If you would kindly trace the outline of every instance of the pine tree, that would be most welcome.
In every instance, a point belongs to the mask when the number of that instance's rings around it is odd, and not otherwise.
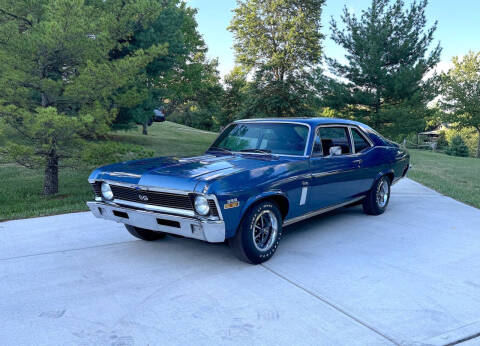
[[[450,143],[449,143],[445,153],[449,155],[456,156],[465,157],[469,156],[469,151],[464,141],[460,135],[457,135],[452,138]]]
[[[98,137],[105,134],[116,115],[119,104],[137,96],[132,94],[123,96],[116,91],[128,84],[153,58],[165,53],[165,47],[153,46],[147,50],[140,50],[119,60],[110,61],[109,52],[121,46],[131,34],[133,29],[118,24],[136,13],[137,23],[151,19],[141,11],[148,9],[147,14],[155,13],[159,9],[149,1],[129,1],[129,10],[120,13],[111,8],[106,9],[110,3],[99,0],[48,0],[30,1],[0,0],[0,7],[0,114],[0,120],[17,134],[1,151],[2,156],[30,168],[45,167],[44,194],[51,195],[58,192],[58,170],[63,162],[74,162],[81,154],[84,140]]]
[[[346,50],[346,65],[334,59],[328,59],[331,70],[338,77],[327,80],[327,86],[323,91],[325,105],[352,115],[359,120],[367,123],[388,134],[407,133],[424,127],[423,114],[427,103],[433,98],[431,81],[425,81],[424,77],[439,61],[441,50],[439,44],[429,52],[436,28],[436,22],[431,28],[426,28],[426,12],[427,0],[414,1],[408,6],[401,0],[372,0],[371,6],[358,17],[346,8],[341,18],[346,28],[341,28],[335,20],[331,20],[332,39]]]

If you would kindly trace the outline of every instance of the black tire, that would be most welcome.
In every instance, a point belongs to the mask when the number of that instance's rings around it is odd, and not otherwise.
[[[252,264],[260,264],[270,259],[276,251],[282,235],[282,217],[278,207],[273,201],[264,201],[253,206],[244,216],[235,236],[229,240],[229,244],[235,254],[240,260]],[[268,230],[265,232],[259,231],[258,223],[265,224],[264,230]],[[262,250],[263,240],[265,238],[265,246]],[[256,234],[258,238],[258,242],[253,238]],[[267,225],[270,221],[270,227]]]
[[[391,183],[389,178],[387,176],[383,176],[377,180],[370,191],[366,197],[363,201],[363,210],[366,214],[371,215],[379,215],[383,213],[386,209],[388,205],[390,198],[390,187]],[[386,199],[381,198],[382,194],[377,199],[380,189],[386,189],[387,194]]]
[[[129,233],[133,236],[142,240],[147,241],[152,241],[164,238],[167,235],[164,233],[136,227],[129,225],[125,225],[126,228]]]

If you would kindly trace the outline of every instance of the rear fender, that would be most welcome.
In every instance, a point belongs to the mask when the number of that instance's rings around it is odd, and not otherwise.
[[[390,179],[390,181],[392,184],[395,178],[395,173],[393,169],[394,168],[389,167],[389,168],[383,170],[377,173],[370,188],[371,189],[372,189],[376,182],[383,176],[388,175]]]

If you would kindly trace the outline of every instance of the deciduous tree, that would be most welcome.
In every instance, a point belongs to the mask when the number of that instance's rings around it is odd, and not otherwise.
[[[147,49],[153,45],[166,44],[168,48],[167,54],[158,57],[150,62],[130,87],[130,92],[135,95],[141,95],[136,104],[131,104],[121,108],[116,124],[117,127],[131,123],[143,124],[143,133],[147,135],[147,124],[151,121],[154,108],[162,108],[167,117],[177,110],[179,106],[194,102],[199,102],[199,95],[209,89],[213,83],[220,87],[218,74],[216,70],[217,64],[215,60],[211,61],[206,57],[207,47],[197,28],[196,16],[196,10],[186,5],[185,1],[173,0],[159,2],[161,9],[157,17],[141,26],[137,26],[133,34],[126,43],[123,49],[112,52],[112,59],[119,59],[140,49]]]
[[[441,104],[447,112],[446,119],[459,127],[464,128],[472,127],[476,129],[479,135],[476,157],[480,159],[480,52],[470,52],[462,58],[457,57],[453,58],[453,68],[446,73],[442,75]]]
[[[254,83],[248,107],[251,113],[269,116],[285,116],[305,113],[308,108],[303,99],[299,101],[298,96],[306,96],[310,90],[308,84],[308,72],[320,62],[322,52],[321,41],[323,37],[321,30],[321,16],[324,0],[238,0],[237,5],[229,30],[234,33],[235,41],[234,45],[237,61],[248,71],[253,72]]]
[[[222,115],[220,119],[220,125],[224,126],[237,119],[244,109],[245,101],[249,91],[249,84],[247,80],[247,75],[244,69],[240,66],[235,66],[231,72],[224,77],[224,94],[221,102],[222,108]]]

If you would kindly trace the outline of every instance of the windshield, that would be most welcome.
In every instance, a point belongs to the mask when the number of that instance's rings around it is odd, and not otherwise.
[[[300,124],[284,123],[237,123],[229,126],[217,139],[209,149],[212,150],[239,152],[246,152],[269,153],[281,155],[289,155],[304,156],[309,129],[308,126]]]

